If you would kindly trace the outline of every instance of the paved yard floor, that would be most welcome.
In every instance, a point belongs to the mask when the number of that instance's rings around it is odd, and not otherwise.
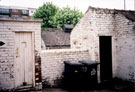
[[[89,86],[87,87],[89,87],[86,91],[86,88],[80,89],[77,85],[77,87],[76,89],[74,84],[72,88],[74,89],[69,88],[71,89],[70,90],[66,88],[62,89],[63,88],[45,88],[45,86],[42,90],[38,91],[34,90],[34,89],[30,91],[31,90],[27,91],[29,90],[25,91],[16,91],[18,90],[10,91],[1,91],[0,89],[0,92],[135,92],[135,83],[131,82],[122,81],[118,79],[114,79],[110,81],[106,81],[99,84],[93,87]],[[90,89],[91,88],[93,89]],[[79,89],[81,90],[78,90]]]
[[[70,90],[65,90],[61,88],[45,88],[41,91],[30,91],[33,92],[135,92],[135,83],[131,83],[119,80],[120,79],[115,79],[110,81],[99,83],[101,84],[98,84],[96,88],[89,90],[84,90],[86,91],[82,90],[73,90],[75,91],[72,90],[68,91]]]
[[[109,90],[98,90],[84,91],[69,91],[58,88],[48,88],[46,89],[45,89],[41,91],[29,91],[32,92],[135,92],[135,91],[121,91],[119,90],[120,91],[113,90],[115,91]]]

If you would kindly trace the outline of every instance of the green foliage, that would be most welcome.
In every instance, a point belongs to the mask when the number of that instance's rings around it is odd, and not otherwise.
[[[41,7],[39,7],[39,9],[34,13],[33,18],[39,18],[43,19],[42,28],[54,27],[52,25],[52,23],[51,25],[49,21],[53,21],[53,18],[56,13],[57,13],[58,9],[56,6],[49,2],[48,2]]]
[[[62,28],[64,24],[73,24],[75,26],[78,22],[82,16],[82,13],[78,11],[80,10],[75,9],[72,9],[68,7],[61,9],[57,12],[55,16],[57,28]],[[54,21],[54,23],[55,23],[55,22]]]
[[[61,9],[57,7],[51,3],[47,3],[45,4],[37,10],[33,16],[33,18],[41,18],[43,19],[42,28],[62,28],[64,24],[71,24],[76,25],[82,16],[82,12],[81,12],[78,10],[74,8],[75,9],[68,8],[70,7],[63,8]]]

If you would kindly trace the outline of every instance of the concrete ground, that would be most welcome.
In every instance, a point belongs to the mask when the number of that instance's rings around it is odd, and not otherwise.
[[[102,90],[96,90],[82,91],[69,91],[58,88],[50,88],[52,89],[48,88],[46,89],[45,89],[41,91],[29,91],[32,92],[135,92],[135,91],[132,91],[130,90],[131,91],[125,90],[126,91],[122,90],[124,91],[116,90],[106,90],[108,89],[104,90],[106,89]]]
[[[117,92],[115,91],[103,90],[98,90],[86,91],[69,91],[58,88],[55,88],[51,89],[45,89],[41,91],[31,91],[34,92]],[[125,91],[120,91],[123,92],[127,92]]]
[[[27,90],[23,91],[25,90],[19,91],[15,91],[17,90],[11,91],[1,91],[0,89],[0,92],[135,92],[135,83],[131,82],[122,81],[118,79],[114,79],[110,81],[103,82],[93,87],[89,86],[87,87],[89,87],[86,91],[86,88],[80,89],[77,85],[76,89],[74,85],[73,85],[72,89],[69,90],[69,88],[67,89],[68,88],[61,89],[63,88],[43,88],[43,89],[39,91],[33,90],[34,91],[30,90],[32,91],[28,90],[30,91]],[[91,88],[93,89],[90,89]],[[79,89],[81,90],[78,90]]]
[[[92,89],[87,90],[83,91],[85,90],[79,90],[75,89],[74,91],[72,89],[70,90],[65,90],[61,88],[44,88],[43,90],[39,91],[31,91],[29,92],[135,92],[135,83],[130,83],[125,81],[117,80],[119,79],[115,79],[111,81],[103,82],[97,85],[98,86]]]

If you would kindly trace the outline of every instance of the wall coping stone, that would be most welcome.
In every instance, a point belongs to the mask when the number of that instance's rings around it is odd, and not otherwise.
[[[41,54],[46,53],[54,53],[67,52],[74,52],[78,51],[76,52],[83,51],[88,51],[88,49],[56,49],[54,50],[43,50],[42,49]]]
[[[31,19],[33,18],[29,19],[17,18],[0,18],[0,21],[6,21],[19,22],[37,22],[41,23],[42,21],[42,19]]]

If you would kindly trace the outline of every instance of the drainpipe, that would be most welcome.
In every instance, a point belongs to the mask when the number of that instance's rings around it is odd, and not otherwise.
[[[126,0],[124,0],[124,10],[126,10]]]
[[[134,1],[134,11],[135,9],[135,0]]]

